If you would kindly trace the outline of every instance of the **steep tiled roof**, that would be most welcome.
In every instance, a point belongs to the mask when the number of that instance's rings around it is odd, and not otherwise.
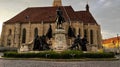
[[[94,18],[89,11],[78,11],[76,12],[75,12],[77,17],[81,18],[79,19],[82,20],[85,24],[89,23],[93,24],[97,24],[96,20]]]
[[[27,23],[29,21],[32,23],[44,21],[45,22],[50,22],[48,23],[55,21],[56,19],[56,11],[58,7],[30,7],[32,8],[28,8],[11,19],[5,22],[6,23],[17,23],[15,22]],[[95,20],[91,14],[89,13],[91,12],[85,11],[79,11],[75,12],[71,6],[61,6],[60,8],[62,9],[64,18],[65,18],[65,21],[69,21],[69,17],[71,21],[79,21],[77,20],[82,21],[85,23],[88,23],[97,24]],[[27,20],[26,18],[27,16]]]
[[[49,22],[57,20],[56,19],[56,11],[58,7],[31,7],[33,8],[28,8],[14,17],[6,22],[6,23],[10,23],[23,22],[29,22],[27,21],[36,22],[42,22],[40,21]],[[71,20],[76,20],[73,18],[77,17],[74,15],[74,11],[71,6],[64,6],[64,9],[62,6],[61,8],[63,12],[63,15],[66,21],[68,20],[68,17],[69,16]],[[30,18],[26,19],[26,17],[27,16]],[[66,15],[66,11],[67,13]],[[67,17],[67,14],[68,14],[68,15]]]

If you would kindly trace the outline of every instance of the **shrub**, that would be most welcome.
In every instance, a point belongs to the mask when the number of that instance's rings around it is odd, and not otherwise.
[[[56,59],[72,59],[75,58],[73,59],[87,58],[113,58],[114,56],[114,54],[112,53],[84,53],[80,51],[64,51],[60,53],[59,53],[52,51],[44,51],[46,52],[32,53],[24,53],[10,52],[6,52],[4,53],[4,57],[20,58],[43,58]]]
[[[40,54],[42,55],[38,57],[47,58],[55,59],[60,57],[60,54],[56,52],[52,51],[48,51],[40,53],[39,52],[39,56]]]
[[[67,51],[63,51],[61,54],[61,58],[65,59],[78,58],[79,54],[83,53],[82,52],[82,51],[73,50],[69,50]]]
[[[113,58],[114,56],[114,54],[112,53],[85,53],[82,55],[86,58]]]

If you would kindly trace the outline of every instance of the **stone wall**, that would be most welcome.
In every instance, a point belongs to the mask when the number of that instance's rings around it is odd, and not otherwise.
[[[40,22],[42,23],[28,23],[22,24],[18,23],[14,24],[4,24],[3,27],[1,37],[1,42],[2,40],[1,44],[3,44],[6,48],[7,46],[14,47],[18,47],[18,48],[22,45],[26,44],[34,40],[34,31],[36,27],[38,30],[38,35],[41,36],[44,34],[45,36],[49,28],[50,23],[44,23]],[[71,27],[75,29],[75,35],[77,36],[79,32],[79,28],[80,30],[80,34],[83,39],[84,35],[84,30],[88,31],[87,32],[87,38],[89,42],[89,50],[91,50],[91,47],[94,46],[98,48],[102,47],[101,46],[101,30],[99,25],[93,24],[95,25],[91,24],[83,24],[82,22],[78,21],[74,21],[71,23]],[[23,29],[26,29],[26,43],[22,43],[22,36],[23,32],[22,34]],[[63,27],[65,30],[66,35],[68,30],[69,25],[69,24],[70,23],[67,22],[63,23]],[[9,32],[10,28],[12,32],[11,33],[11,45],[8,45],[7,41],[9,33]],[[90,41],[90,30],[93,30],[93,44],[90,43],[91,39]],[[56,23],[51,23],[52,29],[54,34],[56,27]],[[32,43],[31,49],[33,48],[33,44]],[[68,39],[67,42],[70,42]]]

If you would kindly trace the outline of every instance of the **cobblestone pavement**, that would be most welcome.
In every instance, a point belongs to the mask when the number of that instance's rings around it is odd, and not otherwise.
[[[87,61],[73,62],[62,62],[48,61],[40,61],[26,60],[8,60],[0,59],[0,67],[120,67],[120,60],[116,61]],[[1,56],[3,54],[1,53],[0,53]]]
[[[6,60],[0,59],[0,67],[120,67],[120,61],[87,61],[73,62],[60,62],[46,61],[38,61],[24,60]]]

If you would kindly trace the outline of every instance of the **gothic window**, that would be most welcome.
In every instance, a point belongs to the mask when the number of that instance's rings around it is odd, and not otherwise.
[[[11,35],[12,34],[12,30],[10,28],[9,31],[8,35]]]
[[[79,27],[78,33],[81,37],[81,31]]]
[[[7,40],[7,45],[10,46],[11,44],[11,42],[12,30],[10,29],[9,28]]]
[[[96,39],[97,43],[98,45],[98,38],[99,38],[98,34],[98,30],[96,30],[96,37],[97,41]]]
[[[26,29],[24,28],[22,32],[22,43],[25,43],[26,41]]]
[[[84,37],[87,37],[87,30],[85,28],[84,33]]]
[[[77,29],[73,28],[74,35],[76,35],[76,30]]]
[[[90,41],[92,45],[93,43],[93,30],[90,30]]]
[[[35,28],[34,31],[34,36],[35,38],[38,34],[38,28]]]

